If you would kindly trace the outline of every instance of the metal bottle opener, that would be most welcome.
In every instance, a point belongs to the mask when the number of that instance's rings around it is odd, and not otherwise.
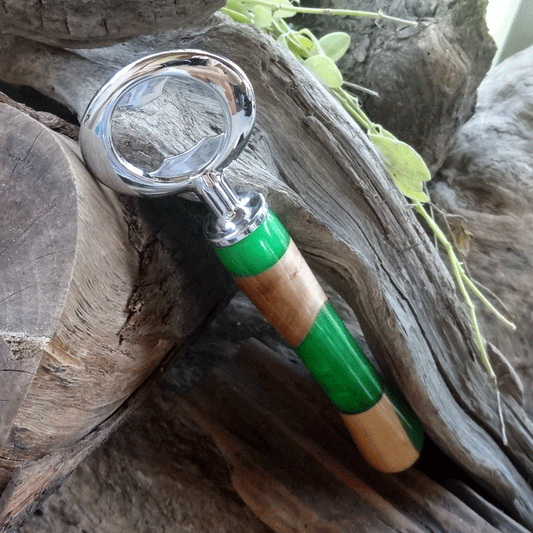
[[[250,233],[258,226],[267,209],[265,200],[261,195],[252,192],[242,196],[237,195],[224,179],[223,171],[240,153],[249,139],[255,120],[255,101],[252,86],[240,68],[224,58],[209,53],[192,50],[172,51],[146,57],[122,69],[104,85],[90,103],[83,118],[80,131],[80,145],[85,162],[97,179],[118,192],[139,196],[154,196],[193,193],[209,207],[214,216],[210,218],[211,224],[206,230],[208,237],[221,245],[233,243]],[[172,78],[190,78],[203,85],[220,105],[224,113],[225,131],[220,134],[203,138],[187,151],[175,156],[167,157],[156,171],[149,172],[133,165],[122,157],[113,142],[111,120],[116,109],[121,107],[134,108],[142,107],[160,96],[166,83]]]
[[[80,145],[85,162],[95,177],[118,192],[139,196],[157,196],[171,194],[194,195],[208,206],[211,213],[205,224],[205,235],[215,248],[215,252],[243,290],[301,358],[331,401],[335,404],[360,451],[370,464],[385,472],[398,472],[411,466],[419,456],[424,437],[420,423],[407,404],[387,388],[332,307],[323,291],[284,227],[269,209],[265,197],[255,192],[238,195],[224,179],[224,170],[240,153],[248,141],[255,119],[255,101],[252,86],[240,68],[225,58],[198,50],[178,50],[151,55],[135,62],[116,73],[99,91],[90,103],[82,120],[80,132]],[[166,157],[156,171],[146,171],[123,158],[113,141],[112,118],[116,110],[141,108],[159,97],[170,79],[192,81],[202,87],[221,106],[225,128],[222,133],[206,136],[181,154]]]

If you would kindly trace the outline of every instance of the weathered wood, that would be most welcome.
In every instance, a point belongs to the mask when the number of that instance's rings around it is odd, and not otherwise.
[[[62,134],[74,140],[78,140],[78,127],[64,120],[49,112],[37,111],[28,106],[15,101],[4,94],[0,92],[0,103],[4,103],[19,110],[52,130]]]
[[[159,533],[173,533],[185,531],[189,533],[272,533],[242,502],[232,487],[229,468],[209,436],[181,412],[165,379],[162,387],[155,387],[147,399],[107,441],[81,463],[71,476],[42,505],[18,531],[22,533],[120,533],[143,531],[153,531]]]
[[[111,192],[97,184],[84,168],[74,142],[55,133],[14,108],[0,104],[2,131],[0,143],[1,186],[0,215],[2,222],[0,262],[3,274],[0,284],[0,332],[12,352],[2,351],[1,383],[9,372],[16,375],[0,393],[10,396],[0,406],[2,449],[0,455],[0,531],[18,522],[32,503],[67,475],[86,454],[112,431],[135,402],[127,404],[166,357],[184,347],[232,290],[232,282],[206,244],[197,236],[201,231],[201,217],[190,208],[174,200],[147,205],[131,202],[127,207]],[[168,221],[182,209],[189,212],[186,235]],[[210,282],[197,283],[208,271]]]
[[[471,488],[460,481],[448,479],[445,487],[449,490],[476,512],[482,516],[501,533],[525,533],[528,531],[504,514],[495,506]]]
[[[446,219],[455,238],[465,244],[466,261],[479,283],[489,289],[501,303],[496,306],[511,316],[518,329],[512,333],[482,308],[486,335],[521,373],[527,391],[525,409],[533,416],[533,396],[531,392],[533,360],[531,350],[533,343],[533,332],[531,328],[531,308],[533,295],[532,264],[533,221],[532,195],[533,156],[530,148],[533,141],[533,119],[531,115],[533,68],[533,48],[531,47],[505,61],[492,71],[479,87],[478,102],[474,116],[460,131],[457,141],[432,187],[432,196],[448,215]]]
[[[59,490],[48,499],[19,533],[46,533],[90,531],[94,533],[127,533],[148,522],[152,530],[166,533],[181,527],[193,533],[211,533],[215,522],[221,531],[272,531],[252,519],[239,501],[230,480],[255,510],[277,532],[320,529],[321,533],[336,531],[437,531],[454,532],[499,530],[513,533],[526,531],[454,477],[458,470],[435,450],[426,449],[426,457],[418,467],[436,466],[455,493],[468,493],[468,506],[416,468],[409,475],[383,476],[365,466],[334,410],[301,364],[283,345],[247,299],[239,294],[216,320],[202,340],[182,359],[176,361],[159,386],[114,435],[101,448],[85,460]],[[208,436],[214,436],[229,460],[229,469]],[[360,341],[353,314],[345,314],[348,325]],[[192,412],[206,430],[201,430],[186,413]],[[331,294],[336,306],[344,311],[344,305]],[[277,349],[266,349],[265,342]]]
[[[16,359],[4,340],[0,338],[0,450],[8,438],[13,421],[19,409],[25,398],[32,381],[39,361],[37,358],[26,358]]]
[[[315,267],[341,292],[358,316],[370,346],[385,372],[394,376],[435,442],[462,466],[485,483],[503,507],[529,527],[533,525],[531,478],[532,436],[531,423],[514,399],[504,399],[504,415],[513,440],[510,446],[503,446],[499,424],[496,396],[476,360],[476,352],[465,313],[458,301],[448,274],[400,196],[392,188],[377,157],[359,130],[326,92],[315,84],[298,63],[289,59],[275,44],[253,30],[232,24],[216,23],[190,35],[169,34],[155,39],[145,38],[114,49],[73,54],[17,40],[16,46],[3,48],[1,76],[14,83],[29,83],[81,113],[89,99],[114,68],[150,51],[193,46],[223,53],[238,62],[251,77],[259,99],[259,121],[251,146],[230,170],[231,177],[242,186],[252,186],[268,193],[271,203]],[[172,125],[172,118],[143,116],[144,121],[130,122],[135,128],[130,138],[139,138],[141,122],[145,122],[145,131],[155,130],[158,134]]]
[[[72,48],[110,45],[142,35],[170,29],[193,26],[204,21],[225,3],[221,0],[179,1],[175,0],[157,0],[147,3],[142,0],[100,0],[81,3],[70,0],[56,0],[40,3],[27,0],[4,0],[0,5],[0,29],[6,34],[16,35],[58,46]]]
[[[249,75],[257,93],[259,113],[258,126],[250,147],[228,171],[229,178],[242,187],[253,187],[267,193],[273,207],[311,263],[339,291],[355,311],[370,346],[385,373],[393,376],[425,425],[428,435],[463,467],[485,483],[506,511],[532,527],[533,523],[533,494],[529,482],[533,443],[531,423],[516,402],[506,398],[503,407],[509,430],[520,436],[520,449],[503,446],[495,392],[477,361],[476,349],[466,314],[460,303],[447,271],[402,198],[392,187],[377,157],[362,134],[331,96],[276,44],[253,29],[216,20],[211,25],[189,35],[171,33],[157,38],[145,38],[105,50],[84,51],[75,54],[19,41],[15,48],[3,50],[1,75],[10,82],[20,83],[22,79],[82,113],[88,100],[110,72],[108,57],[117,67],[151,51],[194,46],[224,54],[237,62]],[[172,114],[154,117],[146,113],[131,125],[130,138],[144,137],[140,127],[157,132],[156,138],[173,126]],[[32,69],[26,68],[28,57],[32,57]]]
[[[482,310],[485,334],[511,362],[520,373],[525,385],[525,411],[531,416],[533,412],[533,398],[531,385],[533,381],[531,347],[533,340],[531,325],[531,305],[533,290],[531,275],[531,245],[533,241],[531,177],[533,173],[533,160],[530,147],[533,140],[533,122],[530,111],[533,101],[531,89],[533,48],[529,47],[501,64],[490,73],[479,88],[478,104],[474,116],[460,131],[458,139],[432,189],[432,197],[448,215],[446,219],[455,238],[465,244],[466,261],[478,282],[489,289],[501,303],[496,305],[511,317],[517,326],[517,332],[511,332],[488,313]],[[533,463],[527,451],[530,419],[525,415],[515,415],[506,411],[509,446],[509,453],[519,457],[527,467],[532,480]],[[513,400],[506,396],[505,403]]]
[[[487,28],[485,17],[486,3],[475,0],[440,0],[436,2],[412,2],[404,0],[320,0],[320,6],[326,8],[350,9],[375,12],[381,10],[389,15],[419,22],[416,27],[396,23],[380,22],[365,18],[301,16],[301,23],[315,31],[318,36],[334,31],[348,32],[352,38],[350,48],[339,62],[339,66],[346,80],[376,91],[379,97],[358,93],[366,111],[372,120],[392,132],[399,138],[417,149],[433,172],[439,168],[452,145],[458,128],[471,116],[475,103],[477,87],[490,67],[496,48]]]
[[[216,367],[206,380],[195,386],[181,402],[202,426],[210,432],[232,466],[232,477],[235,488],[250,507],[277,532],[299,530],[327,532],[377,531],[496,531],[483,519],[415,468],[401,475],[386,476],[370,469],[350,442],[347,433],[340,428],[341,420],[334,413],[304,368],[294,360],[289,368],[285,359],[256,341],[250,341],[226,364]]]

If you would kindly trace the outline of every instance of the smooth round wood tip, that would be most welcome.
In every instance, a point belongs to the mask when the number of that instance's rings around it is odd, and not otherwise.
[[[420,456],[420,452],[415,446],[409,437],[388,397],[385,393],[378,403],[366,411],[356,414],[341,414],[344,421],[355,443],[368,463],[377,469],[385,473],[397,473],[405,470],[412,466]]]

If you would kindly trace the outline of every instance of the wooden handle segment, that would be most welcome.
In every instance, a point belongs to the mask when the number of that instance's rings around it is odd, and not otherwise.
[[[404,470],[412,465],[418,458],[423,444],[424,436],[420,423],[408,405],[396,395],[385,391],[383,382],[334,310],[309,267],[280,221],[269,211],[264,221],[254,232],[235,244],[214,250],[242,289],[300,357],[329,398],[338,409],[354,441],[368,462],[381,471],[390,473]]]

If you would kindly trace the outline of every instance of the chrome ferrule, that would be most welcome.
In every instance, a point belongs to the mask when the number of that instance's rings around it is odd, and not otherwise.
[[[217,216],[213,210],[204,222],[204,233],[207,240],[215,247],[225,247],[237,243],[252,233],[263,221],[268,211],[268,203],[266,199],[262,194],[254,192],[247,192],[236,196],[237,200],[231,212],[226,213],[226,216]]]

